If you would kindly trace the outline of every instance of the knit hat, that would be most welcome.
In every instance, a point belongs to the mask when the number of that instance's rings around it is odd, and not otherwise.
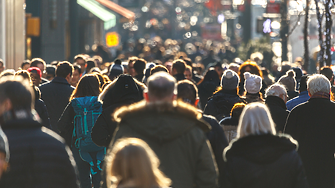
[[[37,67],[30,67],[30,69],[29,67],[27,71],[30,73],[33,72],[37,73],[40,77],[41,78],[42,78],[42,74],[41,70]]]
[[[244,75],[245,80],[244,87],[245,89],[248,93],[255,94],[259,93],[262,87],[262,78],[260,76],[252,74],[248,72],[245,72]]]
[[[233,71],[229,69],[225,71],[224,72],[222,76],[221,83],[221,87],[226,90],[232,90],[236,89],[239,83],[239,76]]]
[[[5,154],[5,161],[8,162],[9,160],[9,156],[10,156],[9,152],[9,148],[7,138],[5,134],[4,133],[0,127],[0,152],[6,153]]]
[[[287,89],[287,91],[295,91],[296,86],[295,73],[293,70],[289,70],[289,71],[285,73],[287,74],[283,76],[277,81],[281,84],[284,85]]]
[[[117,59],[113,62],[115,63],[110,67],[109,78],[112,80],[116,77],[124,73],[124,70],[122,65],[120,64],[122,63],[121,60]]]

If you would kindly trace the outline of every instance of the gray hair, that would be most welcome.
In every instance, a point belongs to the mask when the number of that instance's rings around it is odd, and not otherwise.
[[[275,96],[280,97],[280,95],[285,95],[286,97],[287,93],[286,88],[282,85],[278,83],[274,83],[276,84],[273,84],[266,89],[265,93],[265,97],[271,96]]]
[[[307,88],[310,94],[313,95],[318,92],[321,92],[330,93],[331,84],[329,80],[323,75],[319,74],[315,74],[311,76],[310,76],[307,82]]]
[[[159,99],[157,100],[163,99],[172,95],[177,94],[176,85],[176,79],[169,74],[165,72],[157,72],[148,78],[147,84],[148,88],[148,95],[152,98]]]

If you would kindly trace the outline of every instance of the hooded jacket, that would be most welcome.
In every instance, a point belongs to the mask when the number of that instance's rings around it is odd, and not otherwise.
[[[220,121],[225,117],[229,117],[230,115],[231,110],[235,103],[244,101],[237,94],[236,90],[224,90],[222,89],[213,96],[208,102],[204,110],[204,114],[211,115],[215,117],[218,121]]]
[[[308,187],[307,180],[305,176],[303,166],[300,158],[296,150],[297,146],[297,142],[287,135],[276,136],[268,134],[263,135],[256,135],[248,136],[238,139],[233,140],[229,146],[224,150],[224,159],[226,163],[226,173],[224,179],[224,188],[270,188],[304,188]]]
[[[118,81],[113,82],[106,87],[99,97],[99,101],[103,101],[103,108],[104,108],[102,113],[97,120],[92,130],[91,136],[94,143],[100,146],[108,147],[112,138],[114,132],[117,126],[117,122],[113,120],[112,116],[115,110],[125,105],[128,105],[139,101],[143,99],[143,91],[146,87],[145,85],[139,82],[128,75],[122,75],[116,80]]]
[[[173,182],[172,187],[177,188],[190,188],[194,187],[201,188],[212,188],[217,187],[217,175],[215,163],[204,131],[209,131],[211,126],[200,120],[202,116],[200,112],[195,108],[182,102],[164,103],[148,103],[144,101],[132,105],[128,107],[124,107],[114,113],[114,117],[119,123],[118,129],[111,143],[110,148],[119,138],[126,137],[135,137],[144,140],[152,149],[155,152],[161,163],[160,168],[166,176],[170,178]]]

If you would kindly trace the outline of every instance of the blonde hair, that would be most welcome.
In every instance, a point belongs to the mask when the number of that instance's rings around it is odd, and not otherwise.
[[[272,117],[266,105],[256,102],[255,103],[251,103],[246,106],[244,108],[240,117],[238,126],[237,131],[237,138],[246,137],[244,136],[252,135],[271,134],[275,135],[276,134],[275,125],[272,119]]]
[[[155,154],[152,150],[143,140],[135,138],[124,138],[118,140],[111,151],[106,159],[107,183],[108,187],[117,188],[120,184],[131,181],[135,183],[136,187],[141,188],[147,188],[155,186],[158,187],[167,187],[171,185],[171,180],[164,175],[158,168],[160,164],[159,160]],[[112,185],[110,186],[110,182]]]

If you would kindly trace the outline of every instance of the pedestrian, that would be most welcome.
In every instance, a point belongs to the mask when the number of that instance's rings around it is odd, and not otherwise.
[[[288,97],[289,95],[288,100],[293,99],[293,98],[298,96],[299,94],[296,90],[296,86],[297,84],[295,79],[296,75],[294,71],[292,70],[290,70],[285,73],[287,74],[279,78],[278,83],[279,83],[285,86],[287,91]]]
[[[204,110],[206,105],[208,101],[213,95],[220,85],[220,78],[216,71],[212,68],[210,68],[205,74],[205,75],[198,84],[198,86],[200,102],[201,109]]]
[[[174,61],[173,60],[172,67],[172,73],[173,77],[178,81],[176,82],[183,80],[187,79],[186,78],[184,74],[186,68],[186,64],[183,59],[178,59]]]
[[[261,77],[257,75],[251,74],[249,72],[245,72],[244,75],[244,81],[245,79],[244,85],[244,89],[245,91],[244,96],[243,96],[246,102],[246,103],[259,102],[264,102],[264,100],[262,96],[262,93],[260,92],[262,87],[262,79]]]
[[[41,70],[37,67],[31,67],[27,70],[30,74],[31,80],[34,86],[39,87],[42,81],[42,74]]]
[[[124,73],[124,69],[122,65],[121,66],[122,62],[120,59],[117,59],[115,60],[113,66],[112,64],[109,71],[109,75],[108,76],[111,81],[112,81],[122,74]]]
[[[247,72],[248,72],[255,75],[260,76],[262,79],[263,75],[262,72],[260,68],[257,64],[256,62],[248,60],[249,61],[244,62],[239,68],[238,74],[240,78],[239,91],[239,95],[242,96],[245,94],[245,86],[244,88],[245,82],[244,73]],[[261,93],[264,93],[266,86],[267,85],[263,82],[262,84]]]
[[[288,135],[277,136],[276,134],[275,125],[272,119],[269,111],[265,105],[257,102],[249,104],[243,109],[237,130],[237,139],[232,141],[229,146],[225,148],[223,156],[226,164],[226,173],[224,177],[224,188],[241,188],[245,187],[252,188],[307,188],[308,186],[303,167],[300,157],[296,151],[297,147],[297,142]]]
[[[139,82],[143,82],[142,81],[144,77],[144,71],[146,67],[147,61],[143,59],[139,58],[135,60],[133,64],[134,74],[134,78],[136,78]]]
[[[204,110],[204,113],[208,115],[212,115],[213,116],[219,121],[225,117],[231,116],[230,115],[231,110],[235,103],[242,102],[243,100],[238,94],[237,88],[240,80],[237,74],[233,71],[229,69],[223,73],[221,80],[221,87],[213,96],[208,102]]]
[[[202,119],[206,122],[211,126],[211,130],[208,132],[206,134],[212,148],[218,168],[219,172],[219,180],[223,179],[222,178],[224,167],[222,155],[224,148],[228,146],[228,142],[226,138],[225,133],[222,128],[218,123],[216,119],[212,116],[202,114]],[[198,96],[198,92],[197,88],[191,81],[187,80],[182,80],[177,83],[177,99],[189,104],[190,104],[196,107],[198,102],[199,102]]]
[[[240,116],[243,110],[246,105],[245,103],[236,103],[233,107],[232,109],[229,117],[226,117],[220,121],[220,124],[225,132],[228,143],[229,143],[234,139],[236,138],[237,134],[237,127],[239,122]]]
[[[58,126],[57,128],[57,123],[61,115],[65,108],[68,104],[70,97],[74,89],[70,84],[73,73],[73,67],[70,63],[65,61],[58,64],[56,71],[56,77],[52,81],[48,83],[42,84],[39,88],[41,92],[41,99],[44,101],[48,111],[52,130],[59,134]]]
[[[7,171],[8,167],[9,160],[10,158],[10,154],[9,150],[8,141],[6,136],[2,129],[0,127],[0,180],[2,176]]]
[[[10,168],[2,177],[0,181],[0,187],[12,188],[23,187],[74,188],[79,188],[79,183],[76,176],[75,165],[71,152],[62,139],[52,131],[43,127],[36,119],[35,114],[32,112],[33,92],[32,88],[28,81],[20,77],[0,79],[0,123],[2,128],[8,139],[9,148],[11,156],[9,163]]]
[[[70,146],[79,171],[79,176],[82,188],[91,188],[93,183],[94,188],[98,188],[100,186],[101,176],[101,163],[103,160],[106,152],[105,147],[100,147],[94,144],[91,138],[91,134],[92,128],[98,117],[102,111],[102,105],[100,101],[98,101],[98,96],[101,91],[98,76],[94,74],[87,73],[80,79],[78,84],[71,96],[70,101],[60,118],[58,123],[58,127],[60,131],[60,135],[65,139],[67,144]]]
[[[284,131],[285,133],[289,134],[298,141],[299,145],[298,152],[305,166],[307,179],[311,188],[329,188],[334,186],[335,168],[335,161],[334,157],[335,149],[335,134],[334,119],[335,103],[330,100],[330,93],[331,85],[328,79],[324,75],[316,74],[311,76],[310,76],[307,82],[307,88],[308,92],[311,97],[308,101],[295,107],[288,116]]]
[[[309,100],[310,97],[307,90],[307,81],[309,77],[309,75],[305,75],[301,77],[299,88],[299,95],[296,97],[290,100],[286,103],[287,109],[290,111],[296,106]]]
[[[124,137],[135,137],[144,140],[152,149],[157,155],[161,162],[161,169],[172,181],[172,187],[178,188],[183,187],[217,187],[217,174],[214,160],[204,132],[210,129],[209,125],[200,120],[201,114],[197,109],[184,103],[180,103],[174,100],[176,96],[176,80],[166,72],[158,72],[149,77],[148,82],[148,88],[144,95],[145,101],[121,108],[114,113],[114,118],[119,122],[118,129],[114,134],[110,147],[112,148],[117,140]]]
[[[131,187],[142,188],[166,188],[170,186],[171,180],[165,176],[159,168],[160,162],[156,155],[148,145],[142,140],[135,138],[127,138],[123,139],[120,139],[117,141],[106,159],[107,183],[113,185],[108,185],[108,187],[113,188],[127,188]]]
[[[143,92],[146,88],[146,86],[129,75],[121,75],[121,76],[108,85],[99,96],[99,101],[103,102],[103,109],[102,113],[98,118],[92,130],[92,139],[97,145],[102,146],[108,147],[110,143],[113,136],[114,132],[117,127],[117,122],[113,120],[112,115],[115,110],[125,105],[129,105],[139,101],[143,99]]]
[[[48,83],[49,81],[45,78],[46,74],[45,70],[46,68],[46,64],[44,60],[40,58],[35,58],[31,60],[30,63],[30,68],[35,67],[39,69],[40,69],[41,74],[40,78],[41,80],[41,84]]]
[[[277,83],[276,83],[267,88],[266,90],[265,97],[266,95],[265,103],[269,109],[270,112],[276,127],[275,127],[277,132],[281,133],[283,132],[287,117],[289,113],[289,112],[286,107],[287,98],[288,98],[285,87],[284,86]]]

